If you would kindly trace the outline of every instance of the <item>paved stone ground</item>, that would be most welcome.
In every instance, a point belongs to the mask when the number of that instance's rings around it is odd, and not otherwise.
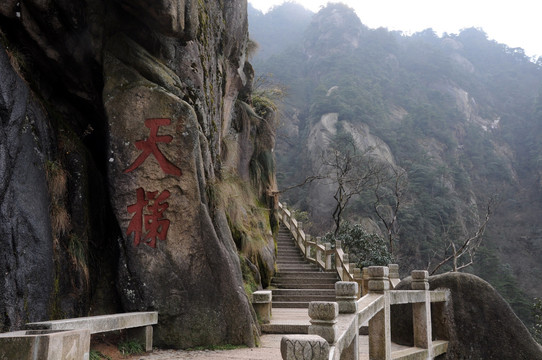
[[[201,360],[281,360],[280,347],[280,342],[284,334],[265,334],[260,338],[261,346],[257,348],[246,348],[231,350],[211,350],[195,351],[173,350],[164,350],[156,349],[150,354],[131,358],[131,360],[193,360],[191,359]],[[271,322],[275,324],[309,324],[308,309],[278,309],[274,308]],[[359,360],[369,360],[368,340],[368,336],[359,336]],[[405,348],[392,343],[392,349],[395,350]]]
[[[151,354],[138,357],[138,359],[145,360],[189,360],[196,359],[201,360],[205,359],[210,360],[281,360],[280,347],[280,341],[283,335],[263,335],[261,338],[261,347],[252,349],[248,348],[231,350],[210,351],[193,351],[171,350],[156,350]],[[367,336],[360,336],[360,360],[368,360],[368,341]]]

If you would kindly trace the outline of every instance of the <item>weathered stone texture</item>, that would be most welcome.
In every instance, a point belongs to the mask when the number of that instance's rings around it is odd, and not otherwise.
[[[49,303],[53,289],[53,245],[49,212],[49,199],[45,176],[45,162],[50,156],[52,145],[52,136],[49,122],[44,112],[31,93],[27,85],[12,68],[7,54],[0,45],[0,213],[0,273],[3,280],[0,283],[0,331],[16,329],[29,320],[38,320],[49,314]]]
[[[540,347],[534,340],[527,329],[514,313],[506,302],[488,283],[473,275],[461,273],[448,273],[446,274],[429,277],[430,290],[441,289],[449,289],[451,293],[450,302],[445,309],[445,318],[436,318],[435,305],[432,305],[432,325],[434,338],[449,340],[448,351],[444,359],[533,359],[542,359],[542,351]],[[412,346],[412,310],[410,306],[397,305],[392,307],[391,319],[392,325],[392,341],[402,344]],[[405,279],[398,285],[397,290],[407,290],[411,288],[411,277]]]
[[[264,120],[237,130],[240,103],[249,104],[253,72],[244,54],[248,37],[245,1],[147,0],[106,2],[99,0],[52,1],[31,0],[22,2],[7,1],[0,4],[1,43],[12,42],[25,51],[20,60],[55,128],[50,130],[46,117],[37,119],[43,111],[11,69],[4,75],[8,58],[2,53],[1,113],[2,128],[0,148],[2,211],[0,269],[7,279],[0,287],[0,326],[11,330],[28,320],[88,315],[91,292],[94,296],[94,313],[137,310],[159,310],[161,320],[154,333],[158,346],[185,347],[228,343],[253,345],[258,332],[256,318],[244,289],[237,244],[232,237],[230,214],[216,194],[225,173],[238,179],[238,185],[250,181],[258,189],[247,191],[254,200],[263,200],[271,209],[275,205],[270,190],[275,185],[274,174],[258,171],[259,177],[250,177],[249,166],[260,158],[272,159],[273,131],[261,132]],[[49,197],[43,162],[54,159],[66,172],[67,186],[59,201],[68,221],[65,229],[56,233],[50,226],[49,210],[54,201]],[[262,222],[259,248],[244,256],[255,265],[257,286],[270,281],[274,271],[274,246],[269,225]],[[234,149],[251,150],[226,153],[225,137]],[[118,277],[112,274],[118,265]]]

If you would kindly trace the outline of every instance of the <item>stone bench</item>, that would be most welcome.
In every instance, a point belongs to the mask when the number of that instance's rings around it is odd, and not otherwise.
[[[5,360],[32,360],[36,359],[43,360],[72,360],[89,359],[90,339],[90,333],[88,329],[82,329],[78,330],[24,330],[5,333],[0,333],[0,359]]]
[[[57,331],[87,329],[92,334],[121,330],[128,330],[128,338],[137,340],[145,344],[145,349],[147,352],[152,351],[153,327],[158,321],[158,312],[134,312],[132,313],[125,313],[106,315],[57,320],[29,323],[25,324],[28,330],[53,330]]]

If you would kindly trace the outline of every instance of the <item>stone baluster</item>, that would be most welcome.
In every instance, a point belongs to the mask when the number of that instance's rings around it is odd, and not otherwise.
[[[325,339],[331,346],[336,342],[338,334],[337,324],[337,318],[339,311],[338,304],[335,302],[320,302],[316,301],[309,304],[308,314],[309,314],[311,324],[308,329],[308,335],[318,335]]]
[[[255,311],[259,320],[264,324],[268,324],[271,318],[272,304],[272,291],[266,290],[261,290],[253,292],[253,299],[252,303]]]
[[[362,270],[362,293],[361,291],[362,296],[365,296],[368,292],[368,284],[369,278],[368,267],[364,267]]]
[[[311,239],[311,235],[307,234],[305,234],[305,248],[304,246],[305,254],[305,258],[310,258],[311,256],[311,246],[309,243]]]
[[[316,245],[317,243],[316,250],[316,261],[318,265],[321,264],[322,260],[322,251],[321,251],[319,246],[321,243],[321,237],[316,237]]]
[[[359,360],[359,326],[356,314],[358,310],[357,306],[358,282],[340,281],[335,283],[335,287],[336,301],[337,301],[340,314],[353,314],[354,318],[354,325],[348,329],[349,333],[348,338],[352,338],[352,343],[342,350],[341,357],[343,359]]]
[[[368,284],[369,293],[379,294],[383,294],[384,306],[369,322],[369,358],[373,360],[391,360],[391,339],[390,316],[390,300],[388,291],[389,289],[389,268],[380,266],[372,266],[367,269],[369,277]]]
[[[304,248],[303,240],[301,236],[301,232],[303,227],[303,223],[298,221],[297,224],[296,239],[298,243],[300,248]]]
[[[282,212],[283,210],[282,219],[284,224],[286,224],[288,223],[287,212],[286,214],[287,208],[287,203],[282,203]]]
[[[331,251],[332,247],[331,248],[331,243],[327,242],[329,243],[325,243],[326,254],[325,255],[325,270],[332,270],[332,255]]]
[[[343,270],[341,264],[341,260],[339,256],[338,250],[340,250],[342,246],[342,242],[340,240],[336,240],[335,245],[335,268],[339,276],[339,279],[343,280]]]
[[[282,337],[280,346],[282,359],[285,360],[328,360],[329,358],[330,347],[328,342],[320,336],[314,335],[290,335]]]
[[[399,274],[399,265],[397,264],[389,264],[388,266],[389,270],[390,288],[390,289],[394,289],[400,281]]]
[[[358,289],[357,298],[359,298],[364,295],[362,295],[363,289],[363,283],[362,272],[360,268],[354,267],[353,270],[353,277],[357,284],[358,282]]]
[[[339,313],[356,313],[357,309],[357,301],[356,303],[358,292],[358,282],[339,281],[335,283],[335,290],[336,300],[338,304],[339,308]]]
[[[432,336],[431,313],[431,308],[428,277],[429,278],[428,272],[424,270],[415,270],[411,272],[412,279],[411,286],[412,290],[423,290],[425,293],[425,301],[421,303],[416,303],[412,304],[413,316],[414,346],[421,348],[428,349],[428,358],[433,358],[432,353]]]

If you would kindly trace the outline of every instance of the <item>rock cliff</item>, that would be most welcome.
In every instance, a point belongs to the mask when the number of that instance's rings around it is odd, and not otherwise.
[[[274,244],[272,236],[275,203],[273,110],[258,115],[251,107],[252,68],[246,60],[247,32],[246,1],[194,1],[190,0],[130,1],[79,0],[74,2],[8,1],[0,6],[1,53],[0,70],[2,75],[0,112],[2,124],[1,160],[1,246],[0,269],[7,277],[0,290],[0,328],[13,331],[28,321],[120,311],[158,310],[160,322],[155,331],[156,345],[179,348],[230,343],[254,346],[259,332],[248,294],[268,282],[274,271]]]
[[[447,354],[443,358],[450,359],[542,359],[542,348],[531,336],[528,330],[515,314],[507,303],[488,283],[473,275],[458,273],[449,273],[429,278],[430,290],[441,289],[448,289],[450,293],[450,300],[445,309],[445,321],[439,321],[433,318],[433,337],[450,340]],[[392,306],[391,315],[392,341],[402,344],[412,346],[412,306],[400,305]],[[411,278],[407,278],[397,285],[398,290],[410,289]]]

